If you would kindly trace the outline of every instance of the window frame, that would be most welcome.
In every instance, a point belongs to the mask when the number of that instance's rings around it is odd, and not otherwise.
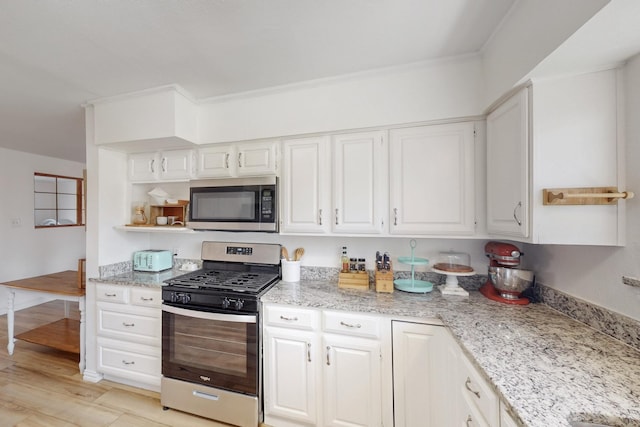
[[[68,227],[85,227],[85,222],[83,220],[85,216],[84,207],[84,184],[85,180],[84,177],[76,177],[45,173],[38,172],[34,172],[34,225],[35,229],[42,229]],[[74,195],[70,193],[58,192],[58,179],[63,179],[75,181],[76,187],[75,202],[76,222],[72,224],[59,224],[60,211],[65,210],[58,207],[58,195]],[[45,210],[45,209],[36,208],[36,204],[35,200],[37,194],[51,194],[55,195],[55,208],[46,210],[55,210],[55,225],[41,225],[36,223],[36,212],[39,210]],[[55,192],[36,191],[36,187],[35,182],[38,177],[42,177],[55,178]]]

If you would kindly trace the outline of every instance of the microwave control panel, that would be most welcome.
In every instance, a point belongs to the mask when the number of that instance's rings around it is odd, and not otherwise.
[[[270,189],[261,189],[261,220],[268,222],[274,221],[273,214],[273,202],[274,204],[273,195],[273,191]]]

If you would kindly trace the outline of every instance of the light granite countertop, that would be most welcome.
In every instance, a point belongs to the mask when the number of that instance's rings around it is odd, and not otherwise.
[[[340,289],[334,280],[304,280],[296,284],[280,282],[262,297],[263,302],[318,308],[440,320],[449,329],[464,351],[493,385],[502,400],[506,402],[524,425],[530,427],[569,427],[571,420],[596,422],[618,427],[640,427],[640,352],[627,345],[558,312],[543,304],[532,304],[525,306],[512,306],[488,300],[477,291],[471,290],[469,297],[444,296],[437,290],[427,294],[414,294],[397,291],[388,294],[365,291]],[[187,273],[177,268],[159,273],[127,272],[101,278],[91,278],[88,282],[150,287],[161,287],[163,281]]]
[[[460,345],[494,386],[501,399],[506,402],[526,427],[569,427],[572,420],[597,422],[613,426],[640,426],[640,353],[631,347],[541,304],[513,306],[488,300],[477,291],[471,291],[469,297],[444,296],[437,290],[427,294],[413,294],[397,291],[391,294],[341,289],[336,284],[325,281],[304,281],[296,284],[281,282],[261,298],[263,302],[309,307],[441,320],[450,330]]]

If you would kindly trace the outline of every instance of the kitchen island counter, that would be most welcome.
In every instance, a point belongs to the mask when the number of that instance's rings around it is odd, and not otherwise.
[[[443,295],[437,290],[427,294],[411,294],[398,291],[388,294],[366,291],[339,289],[336,284],[325,281],[303,281],[299,283],[279,283],[261,298],[263,302],[327,309],[374,313],[396,317],[411,317],[438,321],[447,326],[463,350],[492,384],[502,400],[506,402],[525,425],[530,427],[569,426],[571,420],[598,422],[614,426],[640,426],[640,353],[629,346],[566,316],[541,303],[524,306],[513,306],[489,300],[476,291],[471,291],[469,297]]]

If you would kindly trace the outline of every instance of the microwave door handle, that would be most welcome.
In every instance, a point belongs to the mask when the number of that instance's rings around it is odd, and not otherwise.
[[[190,309],[185,309],[162,304],[162,311],[182,316],[202,319],[207,320],[215,320],[232,322],[243,323],[256,323],[256,315],[243,315],[232,313],[227,314],[207,312]]]

